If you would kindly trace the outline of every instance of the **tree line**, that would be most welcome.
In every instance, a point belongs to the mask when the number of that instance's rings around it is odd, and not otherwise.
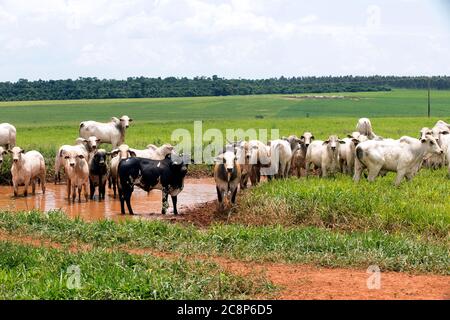
[[[16,82],[0,82],[0,101],[49,100],[88,99],[128,98],[183,97],[241,95],[312,93],[341,92],[388,91],[392,88],[426,89],[430,84],[433,89],[450,89],[450,77],[446,76],[424,77],[370,76],[354,76],[298,77],[284,77],[265,79],[225,79],[215,75],[211,77],[180,78],[172,77],[162,78],[130,77],[125,80],[101,79],[93,77],[62,80],[47,80],[29,81],[25,79],[21,79]]]

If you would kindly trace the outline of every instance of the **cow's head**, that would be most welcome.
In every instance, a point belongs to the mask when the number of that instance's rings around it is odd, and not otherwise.
[[[0,146],[0,166],[3,162],[3,156],[7,154],[8,153],[6,149],[3,148],[5,147]]]
[[[300,138],[302,145],[303,143],[306,147],[310,147],[309,146],[315,138],[313,134],[310,132],[305,132]]]
[[[433,135],[433,134],[432,130],[427,127],[422,128],[419,132],[419,139],[422,143],[426,142],[426,136],[429,135]]]
[[[86,145],[88,150],[91,151],[95,151],[97,150],[99,145],[101,141],[101,140],[94,136],[90,136],[88,139],[84,139],[83,141]]]
[[[125,144],[123,144],[118,147],[118,148],[113,150],[109,153],[106,155],[111,155],[109,156],[114,157],[118,155],[120,158],[121,159],[126,159],[130,157],[136,157],[136,153],[134,151],[130,150],[129,146]]]
[[[14,147],[14,148],[8,151],[11,153],[12,153],[12,159],[14,163],[20,162],[22,158],[22,154],[26,153],[25,152],[22,148],[18,147]]]
[[[440,147],[433,135],[426,135],[425,137],[425,141],[421,140],[422,144],[427,146],[428,152],[428,153],[443,154],[444,152]]]
[[[107,158],[108,154],[105,149],[98,149],[96,153],[94,154],[93,159],[94,163],[99,166],[101,167],[105,167],[106,165]]]
[[[329,136],[328,140],[324,141],[322,145],[326,145],[332,152],[337,152],[339,149],[339,145],[341,144],[345,144],[345,141],[341,140],[339,140],[338,136],[332,135],[333,136]]]
[[[127,115],[124,115],[119,119],[121,127],[125,129],[127,129],[130,125],[130,124],[133,120],[133,119],[128,117]]]
[[[64,150],[63,152],[63,156],[66,162],[66,164],[72,167],[74,167],[77,162],[80,161],[85,160],[85,156],[79,151],[71,150]]]
[[[232,173],[235,167],[237,159],[237,158],[236,154],[234,150],[229,150],[229,149],[217,157],[215,159],[216,162],[221,163],[224,165],[225,169],[228,173]]]

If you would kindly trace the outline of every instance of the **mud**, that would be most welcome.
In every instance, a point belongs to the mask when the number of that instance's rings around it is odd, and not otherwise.
[[[39,187],[35,196],[29,194],[28,197],[19,196],[15,198],[12,194],[13,191],[11,186],[0,186],[0,210],[18,211],[38,209],[46,212],[59,209],[64,211],[72,218],[79,217],[87,221],[92,221],[106,219],[118,220],[123,219],[130,218],[129,215],[124,216],[120,214],[120,202],[118,198],[114,199],[112,190],[107,189],[107,193],[105,201],[98,202],[97,196],[91,201],[86,202],[82,195],[82,202],[69,203],[67,199],[67,186],[63,184],[56,185],[48,182],[46,185],[47,190],[44,196]],[[178,197],[178,210],[181,216],[175,219],[183,219],[185,211],[191,210],[197,206],[206,202],[216,200],[216,192],[213,178],[203,178],[201,179],[186,179],[184,189]],[[161,191],[155,189],[148,194],[136,187],[132,197],[132,205],[136,215],[132,218],[163,219],[174,219],[172,204],[170,204],[169,214],[164,216],[160,214],[161,210]],[[18,194],[22,194],[22,189],[21,187]]]

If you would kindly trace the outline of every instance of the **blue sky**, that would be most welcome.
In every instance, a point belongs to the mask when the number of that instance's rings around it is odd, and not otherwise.
[[[262,78],[282,76],[325,75],[450,75],[450,6],[447,0],[346,0],[339,1],[245,0],[107,0],[76,1],[67,0],[0,0],[0,81],[15,81],[20,78],[34,79],[60,79],[92,76],[121,79],[131,76],[148,76],[152,77],[217,75],[229,78]]]

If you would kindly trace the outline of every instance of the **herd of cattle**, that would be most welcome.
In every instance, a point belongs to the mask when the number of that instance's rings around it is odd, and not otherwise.
[[[359,181],[364,169],[368,170],[368,180],[372,181],[378,176],[390,171],[397,173],[395,184],[399,185],[404,178],[411,180],[421,167],[439,168],[447,164],[450,177],[450,125],[440,119],[433,128],[421,128],[419,139],[405,136],[397,140],[384,138],[375,134],[369,119],[363,118],[357,122],[357,130],[343,139],[333,134],[325,141],[315,140],[313,133],[305,132],[300,138],[294,135],[264,143],[258,140],[242,141],[231,143],[215,158],[214,175],[220,210],[224,208],[224,200],[229,196],[232,204],[235,204],[238,188],[245,189],[250,181],[252,185],[259,184],[262,175],[268,178],[285,178],[291,175],[301,177],[310,175],[311,167],[323,177],[339,172],[351,175],[355,181]],[[87,121],[80,123],[79,136],[73,145],[62,145],[57,152],[55,159],[55,184],[61,181],[60,172],[63,168],[67,179],[67,196],[69,201],[81,200],[82,192],[87,201],[93,198],[97,187],[99,200],[105,199],[106,182],[113,190],[115,198],[118,192],[121,204],[121,213],[125,215],[125,204],[132,215],[131,198],[135,185],[148,192],[153,189],[162,190],[162,213],[166,214],[168,207],[168,196],[171,196],[175,214],[177,214],[177,196],[182,191],[189,164],[182,155],[177,154],[169,143],[159,147],[151,144],[142,150],[134,149],[125,144],[125,132],[133,120],[125,115],[119,119],[114,116],[109,123]],[[44,194],[46,171],[44,157],[37,151],[25,151],[16,145],[16,128],[10,124],[0,124],[0,166],[5,155],[12,153],[12,165],[11,170],[14,195],[18,196],[18,186],[24,186],[24,194],[26,197],[30,184],[34,195],[36,184],[40,184]],[[113,149],[111,153],[99,148],[100,143],[111,144]]]
[[[419,140],[405,135],[397,140],[382,137],[375,134],[369,119],[363,117],[357,122],[356,131],[341,140],[337,135],[332,135],[325,141],[315,139],[313,133],[305,132],[300,138],[294,135],[271,141],[266,144],[256,140],[238,142],[227,145],[223,153],[216,158],[217,163],[214,169],[218,198],[220,208],[224,208],[224,199],[229,194],[231,203],[235,204],[238,187],[245,189],[250,179],[252,185],[258,184],[262,176],[267,176],[269,180],[273,178],[285,178],[289,176],[308,176],[313,167],[323,178],[338,172],[351,175],[355,181],[359,181],[363,172],[367,169],[368,181],[374,181],[378,175],[384,175],[389,171],[398,173],[394,185],[399,185],[405,177],[410,181],[422,167],[440,168],[447,164],[450,178],[450,125],[440,119],[432,129],[426,128],[421,128]]]

